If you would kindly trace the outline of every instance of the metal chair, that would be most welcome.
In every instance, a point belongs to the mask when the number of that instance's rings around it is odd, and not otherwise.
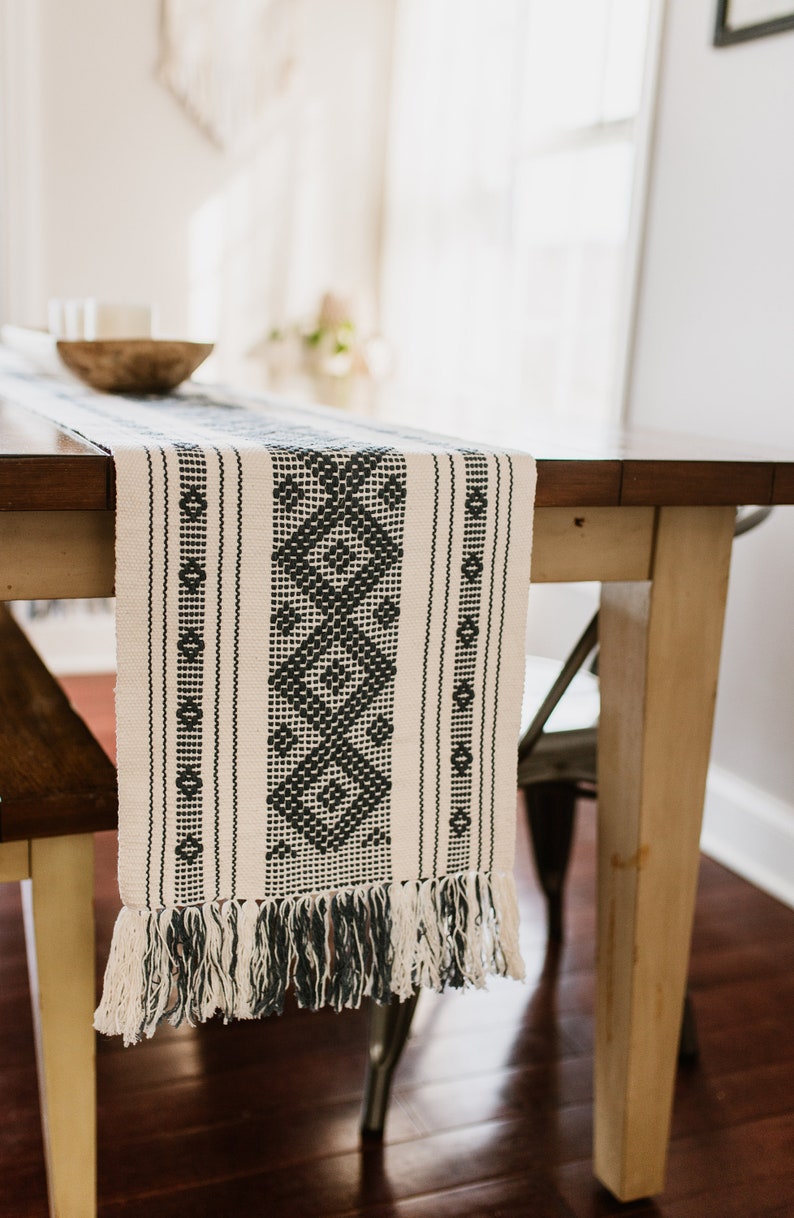
[[[596,612],[560,669],[533,717],[523,731],[519,744],[517,785],[523,796],[527,812],[536,873],[547,904],[547,929],[549,944],[560,944],[564,939],[563,896],[573,837],[577,802],[597,797],[597,717],[579,727],[547,732],[549,721],[574,683],[585,677],[596,683],[598,652],[598,616]],[[418,995],[417,991],[409,1001],[382,1006],[371,1004],[369,1054],[362,1122],[363,1137],[382,1137],[392,1076],[409,1031]],[[678,1060],[695,1061],[699,1052],[695,1014],[689,992],[684,1002]],[[772,507],[738,508],[734,536],[747,533],[770,515]],[[527,675],[535,661],[531,656],[527,663]]]
[[[548,936],[551,942],[563,942],[563,891],[571,849],[577,801],[596,798],[597,789],[597,717],[573,730],[547,731],[550,719],[574,683],[589,675],[595,687],[598,661],[598,616],[596,612],[586,627],[524,732],[519,744],[517,784],[525,799],[537,876],[547,902]],[[734,536],[738,537],[754,528],[770,515],[772,507],[738,508]],[[689,1008],[685,1018],[684,1034],[691,1019],[690,1037],[684,1036],[683,1045],[690,1045],[689,1057],[697,1051],[693,1019]],[[533,661],[531,657],[526,667],[529,674]]]

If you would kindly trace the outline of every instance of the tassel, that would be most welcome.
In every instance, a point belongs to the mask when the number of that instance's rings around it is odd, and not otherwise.
[[[390,888],[385,886],[373,886],[367,894],[369,922],[369,935],[371,955],[371,966],[369,994],[374,1001],[383,1004],[388,1003],[392,996],[393,952],[390,931],[392,916],[390,905]]]
[[[144,1034],[149,1038],[166,1014],[171,990],[171,971],[167,945],[161,935],[158,916],[154,913],[125,908],[120,911],[114,930],[104,982],[102,1000],[95,1014],[94,1028],[105,1035],[122,1035],[125,1045],[136,1043]]]
[[[492,880],[493,906],[495,915],[495,942],[503,962],[501,974],[517,980],[525,980],[525,966],[520,953],[519,938],[519,913],[515,879],[512,873],[494,873]]]
[[[305,896],[298,899],[290,915],[290,938],[292,943],[302,947],[296,953],[294,971],[294,984],[298,1005],[314,1011],[325,1004],[325,998],[328,964],[328,927],[326,917],[326,899],[321,895],[315,899]]]
[[[150,1035],[164,1018],[175,1024],[204,1022],[218,1012],[224,1019],[261,1017],[283,1011],[287,987],[293,983],[298,1004],[313,1010],[327,1004],[338,1010],[357,1006],[369,995],[379,1002],[408,998],[418,985],[436,989],[482,987],[490,974],[524,977],[518,942],[518,906],[512,874],[469,873],[264,901],[229,901],[155,911],[122,909],[115,928],[101,1002],[94,1025],[102,1033],[122,1035],[126,1045]]]
[[[234,966],[235,998],[233,1017],[240,1019],[252,1019],[255,1002],[254,971],[255,930],[259,911],[256,902],[251,900],[240,903],[228,902],[234,909],[234,915],[230,909],[229,920],[234,926],[236,934],[236,956]]]
[[[280,901],[266,901],[261,905],[255,926],[253,967],[254,999],[252,1010],[253,1017],[258,1018],[272,1014],[282,1014],[287,986],[289,980],[291,947],[287,931],[287,921],[284,915],[288,900]]]
[[[417,923],[416,905],[417,901],[417,885],[410,883],[395,883],[389,887],[389,901],[391,912],[391,937],[392,965],[390,987],[392,992],[401,1002],[413,995],[414,987],[413,963],[416,949]]]

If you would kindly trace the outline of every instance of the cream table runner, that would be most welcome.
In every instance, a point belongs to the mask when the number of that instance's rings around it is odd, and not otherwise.
[[[415,986],[482,986],[489,974],[522,975],[513,879],[516,773],[535,474],[532,458],[397,429],[332,411],[192,385],[163,400],[113,397],[32,373],[4,356],[0,392],[112,450],[116,471],[117,705],[120,885],[122,899],[95,1027],[133,1042],[160,1023],[257,1017],[281,1010],[290,983],[303,1006],[357,1006],[364,996],[406,998]]]

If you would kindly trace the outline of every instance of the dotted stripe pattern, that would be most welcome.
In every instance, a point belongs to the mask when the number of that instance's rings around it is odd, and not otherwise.
[[[488,501],[486,459],[478,454],[464,457],[465,476],[464,532],[459,577],[460,593],[456,628],[451,730],[451,752],[448,760],[451,770],[450,840],[447,863],[449,871],[461,870],[469,865],[472,823],[472,771],[477,745],[474,738],[475,677],[482,638],[480,619],[483,588],[484,555]]]
[[[177,641],[176,770],[174,779],[176,787],[175,899],[178,904],[193,904],[202,900],[204,893],[202,857],[204,852],[202,778],[203,665],[205,646],[205,588],[207,576],[207,460],[199,446],[179,444],[177,448],[179,479],[179,561],[178,580],[179,632]]]

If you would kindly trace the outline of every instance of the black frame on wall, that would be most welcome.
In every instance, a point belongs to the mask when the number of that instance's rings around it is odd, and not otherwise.
[[[794,29],[794,6],[787,14],[751,24],[735,27],[731,23],[731,0],[717,0],[717,9],[714,36],[714,46],[725,46],[785,31]],[[772,11],[779,7],[771,4]]]

